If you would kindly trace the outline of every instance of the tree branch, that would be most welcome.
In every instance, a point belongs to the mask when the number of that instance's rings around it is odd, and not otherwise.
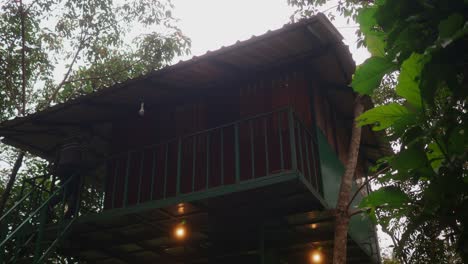
[[[16,159],[13,167],[7,184],[3,193],[1,197],[0,204],[0,217],[3,213],[3,211],[7,202],[14,184],[15,183],[17,174],[22,164],[25,153],[22,150],[18,155]]]
[[[354,194],[350,200],[347,206],[348,210],[349,209],[352,203],[357,196],[360,191],[368,184],[374,179],[375,179],[382,173],[390,168],[391,167],[385,167],[377,172],[372,176],[367,179],[355,192]]]
[[[61,88],[65,85],[68,78],[71,73],[73,67],[76,62],[77,59],[79,54],[82,50],[84,45],[83,44],[83,43],[88,40],[86,39],[82,36],[81,38],[80,36],[80,43],[75,53],[67,71],[64,77],[54,90],[52,94],[46,102],[45,105],[46,106],[55,101],[58,94]],[[85,34],[82,31],[81,35]]]
[[[333,252],[333,264],[346,264],[347,240],[347,236],[349,225],[348,203],[350,198],[353,180],[358,160],[362,129],[356,122],[356,118],[361,115],[364,109],[364,106],[361,101],[362,97],[357,94],[354,104],[354,118],[351,133],[351,138],[348,151],[348,160],[346,164],[345,171],[342,177],[340,187],[336,209],[335,228]]]
[[[22,78],[22,98],[21,115],[25,116],[26,108],[26,81],[27,83],[26,74],[26,58],[25,60],[26,54],[26,44],[25,23],[25,13],[23,5],[22,0],[20,0],[19,3],[20,7],[21,27],[21,46],[22,44],[21,52],[21,56]]]

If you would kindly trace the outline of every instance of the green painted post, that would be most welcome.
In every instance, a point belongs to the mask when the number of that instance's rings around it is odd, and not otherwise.
[[[235,175],[236,179],[236,183],[239,183],[240,181],[240,148],[239,143],[240,145],[239,138],[239,123],[237,123],[234,125],[235,133],[235,155],[236,173]]]
[[[294,122],[294,118],[293,121],[298,133],[298,142],[297,146],[299,149],[299,157],[301,164],[301,168],[303,175],[305,175],[305,171],[303,159],[302,142],[303,144],[302,135],[301,130],[302,132],[302,130],[300,126],[299,122]],[[305,135],[304,136],[305,138]]]
[[[316,163],[315,150],[316,147],[317,149],[317,145],[315,144],[314,143],[313,137],[311,135],[312,154],[311,152],[313,165],[314,171],[314,180],[316,185],[317,191],[321,192],[318,179],[317,170],[320,169],[316,167],[318,163]]]
[[[138,196],[137,203],[138,205],[141,201],[141,188],[143,173],[144,160],[145,154],[143,149],[141,156],[140,167],[139,177],[138,188]]]
[[[197,136],[193,136],[193,140],[192,159],[192,192],[196,191],[195,190],[195,175],[196,169],[195,171],[196,163],[196,158],[197,150],[196,152],[197,143],[196,145],[197,141],[196,140]]]
[[[292,109],[289,109],[289,113],[288,117],[289,121],[289,132],[290,136],[291,152],[292,170],[296,171],[297,169],[297,164],[296,147],[295,136],[294,119],[294,115]]]
[[[157,162],[156,157],[157,159],[156,149],[154,149],[153,152],[152,164],[151,179],[150,199],[151,200],[153,200],[154,190],[155,177],[156,171]]]
[[[168,167],[168,159],[169,143],[166,143],[165,160],[164,176],[163,193],[163,198],[165,199],[167,195],[167,185]]]
[[[129,152],[127,156],[126,168],[126,172],[124,186],[124,192],[123,203],[123,207],[126,207],[128,203],[128,185],[130,169],[130,161],[131,153]]]
[[[255,178],[255,164],[254,147],[254,140],[253,125],[253,121],[251,120],[249,121],[250,139],[251,151],[252,169],[252,178]]]
[[[280,158],[281,170],[284,170],[284,158],[283,147],[282,130],[282,112],[279,112],[278,115],[278,128],[279,138],[280,154]]]
[[[118,162],[116,158],[115,165],[115,170],[113,182],[112,193],[111,208],[113,209],[115,206],[115,197],[117,181],[118,169]]]
[[[177,165],[177,169],[176,188],[176,193],[177,197],[180,193],[181,175],[182,155],[182,138],[179,138],[178,143],[178,150]]]
[[[34,254],[34,259],[33,263],[39,263],[39,259],[41,258],[42,252],[41,244],[43,239],[44,234],[45,226],[47,223],[47,205],[41,209],[40,218],[40,220],[37,238],[36,238]]]
[[[260,262],[261,264],[265,264],[265,236],[264,225],[262,224],[260,228],[259,247],[259,252]]]
[[[267,118],[264,118],[263,128],[264,132],[264,136],[265,152],[265,156],[266,172],[266,176],[270,175],[269,174],[269,161],[268,144],[268,140],[267,123]]]
[[[221,185],[224,185],[224,131],[223,133],[224,129],[222,127],[221,130],[221,136],[220,134],[221,140],[221,145],[220,143],[221,151]]]
[[[207,135],[206,146],[206,187],[204,188],[208,189],[209,188],[209,184],[210,168],[210,133],[209,131]]]
[[[306,155],[307,167],[309,178],[310,183],[312,183],[312,178],[310,165],[309,152],[309,142],[306,138],[307,134],[304,134],[305,141],[306,145]]]

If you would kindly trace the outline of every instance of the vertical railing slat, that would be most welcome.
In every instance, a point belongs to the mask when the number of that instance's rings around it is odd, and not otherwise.
[[[144,149],[141,153],[140,168],[139,174],[138,191],[138,196],[137,203],[138,205],[141,201],[141,187],[143,175],[143,170],[145,153]]]
[[[196,158],[197,152],[196,150],[197,146],[197,142],[196,140],[197,136],[194,136],[193,139],[193,145],[192,166],[192,192],[196,191],[195,190],[195,182],[196,164]]]
[[[311,184],[312,182],[312,177],[310,165],[309,146],[309,140],[305,137],[307,137],[307,133],[304,133],[304,139],[306,146],[306,156],[307,168],[309,179],[308,179]],[[316,188],[318,187],[316,186],[315,186]]]
[[[279,112],[278,115],[278,129],[279,137],[280,155],[280,162],[281,170],[284,170],[284,158],[283,147],[282,130],[282,112]]]
[[[168,159],[169,147],[169,143],[166,143],[165,158],[164,176],[163,189],[163,198],[165,199],[167,196],[167,186],[168,168]]]
[[[211,135],[209,131],[206,137],[206,184],[205,188],[208,189],[209,187],[210,168],[210,145]]]
[[[235,123],[234,127],[235,133],[235,161],[236,169],[235,167],[236,172],[235,175],[236,179],[236,183],[239,183],[240,181],[240,165],[241,167],[240,160],[240,148],[239,143],[240,145],[239,138],[239,123]]]
[[[289,130],[290,139],[291,151],[292,170],[297,170],[297,156],[296,147],[297,147],[295,139],[295,131],[294,118],[294,114],[292,108],[290,108],[288,112]]]
[[[268,142],[268,136],[267,125],[268,117],[265,117],[264,120],[263,125],[264,135],[265,153],[265,160],[266,172],[266,176],[270,175],[269,174],[269,159]]]
[[[151,185],[150,196],[150,200],[153,200],[154,194],[154,189],[156,173],[157,165],[157,152],[156,147],[153,151],[152,164],[151,178],[151,182],[150,187]]]
[[[124,192],[123,203],[123,207],[126,207],[128,203],[128,187],[130,168],[130,164],[131,152],[129,152],[127,156],[126,168],[126,172],[124,184]]]
[[[318,163],[316,159],[317,159],[315,153],[317,146],[318,145],[314,144],[314,139],[311,135],[312,155],[312,159],[314,170],[314,180],[316,185],[317,191],[321,192],[320,191],[321,187],[319,185],[319,168],[317,165]]]
[[[303,141],[302,139],[302,135],[301,131],[302,131],[300,123],[294,121],[294,123],[296,126],[298,138],[298,142],[297,146],[299,149],[299,157],[301,164],[301,169],[304,176],[305,174],[304,161],[303,156],[302,145]],[[304,136],[305,138],[305,135]]]
[[[221,185],[224,185],[224,131],[223,133],[224,129],[222,127],[221,130],[221,136],[220,134],[221,140],[221,147],[220,145],[221,151]]]
[[[250,120],[249,123],[250,141],[251,162],[252,179],[253,178],[255,178],[255,159],[254,150],[254,137],[253,124],[253,120]]]
[[[115,170],[113,182],[112,193],[111,207],[112,209],[115,208],[115,197],[117,181],[118,172],[118,168],[119,162],[118,164],[118,160],[116,157],[115,162]]]
[[[176,195],[178,196],[180,193],[181,178],[182,162],[182,138],[179,138],[178,143],[177,162],[177,167],[176,186]]]

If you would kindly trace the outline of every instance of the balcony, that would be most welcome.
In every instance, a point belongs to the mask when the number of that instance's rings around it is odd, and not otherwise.
[[[318,195],[321,191],[321,184],[317,144],[314,136],[290,109],[282,109],[277,111],[259,115],[152,146],[114,156],[107,161],[106,189],[103,210],[109,210],[142,205],[150,201],[161,201],[180,202],[215,195],[219,195],[258,187],[279,181],[283,178],[299,177]]]

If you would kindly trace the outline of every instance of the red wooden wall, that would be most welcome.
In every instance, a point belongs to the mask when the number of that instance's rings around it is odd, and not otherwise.
[[[108,162],[105,205],[105,209],[122,207],[125,193],[125,181],[128,173],[127,206],[138,203],[176,196],[176,187],[178,152],[179,144],[176,138],[260,114],[292,106],[298,117],[307,127],[311,128],[312,118],[310,100],[305,74],[301,72],[292,72],[269,78],[264,78],[234,87],[216,89],[205,95],[184,103],[175,104],[152,112],[148,109],[144,117],[137,117],[132,120],[125,120],[114,125],[113,142],[113,152],[122,154],[113,158]],[[184,139],[182,144],[181,193],[188,193],[235,182],[234,127],[226,127],[222,129],[214,129],[207,138],[206,134],[195,135]],[[240,179],[245,180],[279,172],[291,168],[290,150],[287,111],[267,118],[261,118],[254,122],[243,122],[239,125],[240,157],[241,168]],[[283,147],[283,162],[281,162],[280,147]],[[306,140],[307,136],[303,135],[301,140]],[[136,149],[140,151],[125,153]],[[265,156],[266,146],[269,152]],[[170,143],[157,145],[168,141]]]

